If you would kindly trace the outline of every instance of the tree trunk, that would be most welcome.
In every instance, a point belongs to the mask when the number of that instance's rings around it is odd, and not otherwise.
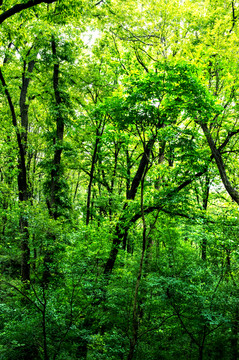
[[[30,82],[30,78],[26,76],[26,73],[31,74],[34,68],[35,61],[31,60],[28,64],[28,67],[24,60],[24,66],[22,76],[22,82],[19,105],[20,109],[21,123],[21,131],[20,131],[17,123],[17,119],[15,109],[9,92],[4,78],[1,69],[0,72],[0,80],[4,88],[4,90],[9,106],[11,113],[12,118],[12,122],[16,132],[19,156],[18,154],[18,191],[20,204],[20,212],[19,225],[21,236],[21,248],[22,252],[21,267],[21,278],[24,283],[30,280],[30,256],[29,241],[28,222],[23,210],[24,210],[24,202],[28,201],[30,197],[27,180],[26,160],[27,148],[28,119],[28,111],[30,105],[26,104],[28,88]]]
[[[19,146],[20,153],[18,164],[19,172],[18,176],[18,180],[19,200],[22,202],[27,202],[31,197],[28,184],[27,177],[26,158],[27,154],[28,136],[28,116],[29,104],[27,104],[27,94],[30,81],[30,78],[26,76],[26,71],[28,75],[33,72],[35,61],[31,60],[27,66],[24,60],[24,67],[22,75],[22,84],[19,104],[20,108],[21,126],[21,146]],[[25,214],[23,212],[24,208],[21,208],[20,217],[20,230],[22,235],[21,244],[22,255],[21,270],[22,281],[30,281],[30,253],[29,242],[28,221]]]
[[[88,225],[90,220],[91,206],[91,197],[92,187],[94,175],[96,161],[98,150],[100,139],[99,129],[97,127],[96,132],[96,138],[93,155],[92,154],[91,166],[89,183],[88,187],[87,198],[86,217],[86,225]],[[101,134],[102,136],[102,133]]]
[[[206,179],[205,188],[203,192],[203,208],[205,211],[206,213],[208,201],[209,195],[209,188],[210,180],[208,175],[206,173]],[[202,241],[202,247],[201,245],[202,255],[202,260],[205,261],[206,261],[207,251],[207,240],[205,236]]]
[[[198,360],[203,360],[203,346],[199,346],[199,349]]]
[[[61,157],[63,149],[64,125],[64,120],[60,108],[62,101],[61,95],[59,87],[59,61],[57,57],[56,44],[54,38],[51,43],[52,48],[52,52],[54,64],[53,69],[53,85],[55,100],[55,104],[57,109],[56,113],[57,113],[55,121],[56,121],[56,132],[53,138],[54,151],[53,155],[51,172],[50,173],[50,177],[49,194],[47,200],[46,200],[48,208],[49,214],[54,220],[58,219],[60,215],[60,211],[58,194],[60,187],[60,181],[61,173],[60,169],[61,161]],[[53,262],[53,257],[54,253],[52,249],[51,250],[47,249],[45,253],[43,263],[44,267],[43,274],[42,278],[43,286],[47,286],[49,282],[52,275],[51,269],[51,265]],[[54,245],[56,238],[54,232],[49,232],[48,237]]]
[[[147,167],[146,167],[142,176],[141,185],[141,212],[143,224],[142,248],[140,263],[138,274],[136,282],[135,289],[133,304],[133,309],[132,330],[132,336],[130,340],[130,348],[127,360],[132,360],[134,355],[135,347],[137,343],[138,339],[139,322],[138,305],[138,295],[140,283],[142,276],[143,266],[146,248],[146,225],[144,213],[144,201],[143,197],[144,185],[144,181],[145,175],[147,172]]]
[[[104,272],[105,275],[110,275],[112,272],[117,256],[119,249],[120,244],[124,241],[125,233],[129,228],[129,223],[127,217],[126,210],[129,204],[126,202],[123,207],[123,213],[118,222],[116,226],[111,249],[108,259],[105,265]],[[155,136],[148,141],[146,146],[135,175],[132,181],[131,187],[127,194],[128,195],[127,200],[134,200],[140,183],[149,162],[149,158],[155,141]]]
[[[59,216],[59,206],[57,196],[58,189],[59,185],[60,173],[60,169],[61,157],[63,149],[62,147],[63,143],[64,129],[64,120],[60,111],[60,107],[62,100],[59,88],[59,62],[57,58],[56,49],[56,43],[54,39],[52,41],[52,51],[54,63],[53,74],[53,86],[55,98],[55,103],[57,108],[56,125],[56,134],[54,138],[53,137],[54,152],[52,164],[52,168],[50,176],[51,176],[50,185],[50,196],[47,200],[48,209],[51,216],[56,220]]]
[[[232,356],[232,360],[238,360],[238,342],[239,324],[239,312],[238,305],[236,305],[235,316],[234,320],[232,324],[232,335],[231,342]]]

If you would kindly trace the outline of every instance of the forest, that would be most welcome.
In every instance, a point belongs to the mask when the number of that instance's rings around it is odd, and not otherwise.
[[[0,103],[1,115],[0,140],[0,360],[239,360],[239,355],[239,179],[239,30],[238,25],[239,3],[234,0],[0,0]]]

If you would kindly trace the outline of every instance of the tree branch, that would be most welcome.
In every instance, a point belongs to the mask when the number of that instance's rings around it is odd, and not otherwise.
[[[212,153],[213,158],[214,158],[218,168],[220,175],[221,179],[226,190],[233,200],[238,204],[239,204],[239,195],[238,191],[234,188],[233,187],[229,180],[227,175],[226,172],[223,160],[219,148],[218,150],[213,139],[206,123],[201,122],[200,125],[204,133]]]
[[[0,15],[0,24],[4,22],[5,20],[22,11],[29,8],[33,7],[42,3],[48,4],[56,2],[58,0],[29,0],[28,2],[14,5],[13,7],[8,10],[4,12]]]

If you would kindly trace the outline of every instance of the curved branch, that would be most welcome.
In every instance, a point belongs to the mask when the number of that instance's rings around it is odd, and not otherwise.
[[[214,158],[218,168],[220,175],[221,179],[226,190],[233,200],[238,204],[239,204],[239,192],[234,188],[230,182],[226,173],[226,172],[223,160],[219,148],[218,150],[209,130],[206,123],[201,122],[200,125],[204,133],[212,153],[213,158]]]
[[[4,22],[5,20],[18,13],[24,10],[32,7],[36,5],[38,5],[42,3],[48,4],[56,2],[58,0],[29,0],[29,1],[25,3],[19,4],[14,5],[13,7],[8,10],[4,12],[0,15],[0,24]]]

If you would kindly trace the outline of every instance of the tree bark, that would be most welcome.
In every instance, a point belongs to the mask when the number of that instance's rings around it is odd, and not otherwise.
[[[123,213],[118,222],[115,229],[111,250],[107,261],[105,265],[104,272],[105,275],[110,275],[112,272],[117,256],[119,249],[119,247],[123,240],[125,236],[125,232],[129,227],[126,211],[127,207],[128,207],[128,203],[126,202],[123,207]],[[127,200],[134,200],[140,183],[146,168],[147,168],[149,162],[150,154],[152,150],[155,140],[155,136],[148,141],[146,146],[135,175],[132,181],[131,187],[127,194],[128,195]]]
[[[38,5],[42,3],[48,4],[56,2],[58,0],[29,0],[29,1],[25,3],[17,4],[12,7],[11,8],[0,15],[0,24],[4,22],[5,20],[22,11],[32,7]]]
[[[90,210],[91,204],[91,197],[92,187],[94,175],[96,161],[98,150],[100,140],[100,136],[103,133],[99,134],[99,130],[97,127],[96,132],[96,137],[93,155],[92,154],[91,167],[90,174],[90,178],[88,186],[87,198],[86,217],[86,225],[88,225],[90,220],[90,216],[91,208]]]
[[[62,94],[60,90],[59,81],[59,73],[60,63],[59,59],[57,55],[57,45],[54,37],[51,42],[52,53],[53,57],[53,77],[52,82],[54,93],[54,101],[56,109],[56,118],[54,119],[56,124],[56,130],[53,139],[54,150],[53,157],[51,163],[50,180],[49,189],[49,193],[46,200],[50,217],[56,221],[62,213],[62,206],[61,201],[59,197],[59,193],[62,185],[60,180],[63,175],[61,168],[61,161],[63,149],[64,127],[65,129],[64,119],[63,115],[61,111],[61,106],[63,103]],[[51,265],[53,262],[54,252],[52,248],[51,249],[47,249],[44,255],[44,268],[42,280],[43,286],[47,286],[49,282],[52,275]],[[53,245],[55,243],[56,237],[53,230],[48,233],[48,236]]]
[[[239,204],[239,193],[231,184],[226,173],[225,166],[221,155],[219,149],[217,149],[215,143],[213,139],[206,123],[201,122],[200,125],[204,133],[212,153],[213,158],[214,158],[218,168],[218,170],[220,174],[221,179],[226,190],[232,199],[238,204]]]
[[[205,188],[203,192],[203,208],[206,212],[207,208],[209,195],[209,186],[210,180],[207,174],[206,173],[206,177]],[[207,253],[207,240],[205,236],[202,241],[202,245],[201,249],[202,251],[202,260],[205,261],[206,261]]]
[[[238,342],[239,324],[239,308],[237,304],[236,307],[234,315],[235,317],[232,324],[232,336],[231,340],[232,356],[232,360],[238,360]]]
[[[27,147],[28,119],[28,114],[29,106],[30,105],[26,104],[28,88],[29,87],[30,79],[26,74],[26,67],[27,67],[27,73],[30,74],[33,72],[35,61],[31,60],[27,66],[25,61],[22,76],[22,83],[21,88],[19,105],[20,109],[21,125],[21,132],[19,129],[17,122],[17,118],[14,106],[4,78],[0,68],[0,80],[4,88],[4,90],[9,106],[11,113],[12,119],[12,123],[15,129],[17,138],[19,156],[18,154],[18,188],[19,200],[21,204],[20,211],[19,225],[21,236],[21,249],[22,253],[21,264],[21,277],[23,282],[26,282],[30,280],[30,254],[29,243],[28,221],[25,214],[23,213],[23,209],[22,205],[30,199],[30,194],[28,186],[27,177],[26,161]]]
[[[53,86],[55,99],[55,103],[57,108],[56,125],[56,134],[53,139],[53,145],[55,145],[53,157],[51,174],[50,187],[50,196],[47,201],[48,209],[51,216],[56,220],[59,216],[59,205],[57,199],[57,192],[59,184],[60,175],[60,171],[61,157],[63,149],[64,125],[64,120],[60,110],[60,105],[61,107],[62,100],[59,88],[59,62],[57,58],[56,49],[56,43],[54,39],[52,41],[52,52],[54,61],[53,76]]]
[[[134,355],[135,347],[137,343],[138,339],[139,322],[138,305],[138,295],[140,283],[142,276],[143,266],[145,254],[146,246],[146,225],[144,213],[143,194],[144,182],[144,178],[147,171],[146,167],[143,176],[142,174],[141,187],[141,215],[143,223],[142,249],[139,269],[135,287],[135,290],[133,304],[133,309],[132,330],[132,336],[130,340],[130,346],[129,353],[127,357],[127,360],[132,360]]]
[[[19,199],[21,202],[30,200],[30,193],[27,179],[26,158],[27,154],[28,134],[28,118],[29,104],[26,103],[27,99],[27,94],[30,81],[30,77],[26,76],[26,70],[29,75],[33,72],[35,61],[33,60],[28,63],[27,70],[26,67],[26,63],[24,60],[24,67],[22,75],[22,85],[21,89],[19,105],[20,109],[21,125],[21,140],[23,156],[19,156],[18,167],[19,168],[18,181]],[[21,207],[20,222],[20,228],[22,236],[21,244],[22,256],[21,273],[23,281],[30,281],[30,253],[29,242],[28,221],[24,214]]]

